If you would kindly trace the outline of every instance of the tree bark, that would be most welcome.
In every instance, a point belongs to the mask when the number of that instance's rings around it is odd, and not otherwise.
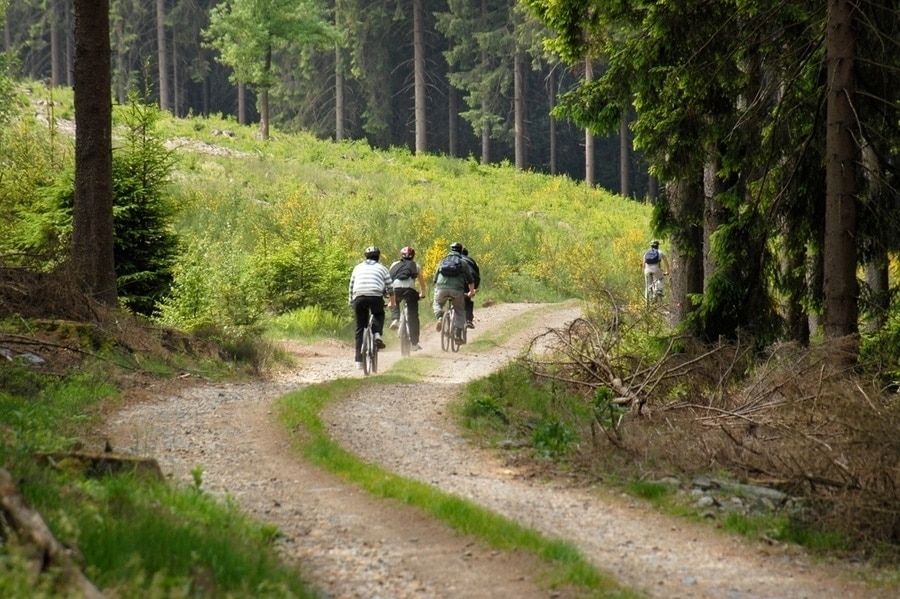
[[[448,87],[448,151],[450,157],[458,157],[458,120],[459,111],[458,100],[459,96],[458,92],[451,83]]]
[[[667,184],[667,197],[673,218],[680,223],[678,227],[679,234],[672,239],[669,256],[671,270],[670,285],[670,316],[672,325],[676,325],[684,321],[692,310],[689,296],[702,293],[704,281],[703,264],[703,229],[694,224],[703,210],[703,185],[699,180],[695,183],[683,180]]]
[[[424,13],[421,0],[413,0],[414,37],[414,48],[415,126],[415,149],[416,155],[427,153],[426,119],[425,70]]]
[[[631,146],[630,133],[628,125],[629,111],[623,109],[620,121],[620,195],[626,198],[631,196],[630,173],[630,154]]]
[[[525,89],[523,69],[523,58],[517,50],[514,57],[514,121],[515,143],[515,165],[517,170],[523,170],[527,167],[526,148],[525,117]]]
[[[595,186],[595,169],[594,146],[594,136],[590,129],[586,127],[585,132],[585,184],[589,187]],[[586,58],[585,63],[585,80],[589,82],[593,79],[593,75],[592,66],[590,60]]]
[[[75,190],[73,216],[72,249],[73,273],[85,292],[101,303],[110,306],[117,306],[116,276],[114,266],[114,241],[112,192],[111,101],[109,6],[108,0],[75,0],[75,80],[74,99],[76,123],[75,159]]]
[[[344,78],[344,74],[341,48],[336,44],[335,51],[335,141],[342,141],[345,136],[345,121]]]
[[[166,14],[165,9],[165,0],[156,0],[156,21],[158,66],[159,88],[159,101],[160,109],[164,111],[170,111],[169,95],[168,68],[168,58],[165,25]]]
[[[556,120],[551,114],[549,118],[549,144],[550,150],[549,163],[550,173],[553,175],[557,174],[557,124]],[[551,70],[548,76],[549,98],[549,104],[551,112],[556,104],[556,85],[555,70]]]
[[[849,0],[829,0],[826,40],[828,69],[827,92],[826,169],[826,201],[824,253],[825,279],[824,331],[826,338],[833,339],[855,333],[858,329],[856,228],[857,228],[856,168],[858,153],[854,137],[857,130],[854,113],[855,75],[854,68],[856,37],[853,2]]]

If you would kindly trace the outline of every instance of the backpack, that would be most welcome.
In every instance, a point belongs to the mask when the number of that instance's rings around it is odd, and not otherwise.
[[[645,253],[644,258],[644,262],[649,265],[654,265],[660,263],[660,254],[659,250],[655,248],[651,248]]]
[[[438,272],[445,277],[455,277],[461,275],[463,271],[462,258],[457,254],[451,253],[442,259],[438,268]]]
[[[393,280],[407,280],[411,278],[415,278],[418,274],[415,264],[412,260],[401,260],[391,268],[390,274]]]

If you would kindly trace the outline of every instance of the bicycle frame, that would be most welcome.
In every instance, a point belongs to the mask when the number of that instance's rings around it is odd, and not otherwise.
[[[403,303],[404,304],[400,314],[398,332],[400,341],[401,353],[402,357],[408,357],[411,353],[411,343],[409,329],[408,304],[405,300]]]

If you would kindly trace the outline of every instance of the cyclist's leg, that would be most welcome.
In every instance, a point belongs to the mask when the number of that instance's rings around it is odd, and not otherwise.
[[[453,324],[455,331],[461,335],[461,331],[465,328],[466,324],[465,317],[465,310],[464,293],[460,290],[453,290],[452,298],[455,311],[455,316]]]
[[[369,312],[368,308],[363,301],[363,298],[359,297],[354,300],[353,305],[356,326],[355,335],[355,362],[362,362],[362,342],[364,329],[368,326]]]
[[[449,295],[450,291],[449,289],[436,289],[434,293],[434,299],[432,307],[434,315],[437,320],[437,325],[436,330],[441,331],[441,319],[443,315],[443,305]]]
[[[379,349],[384,347],[384,342],[381,340],[383,331],[385,316],[385,306],[383,298],[379,296],[369,298],[369,308],[374,319],[372,327]]]
[[[474,301],[469,297],[464,295],[465,313],[465,319],[467,324],[470,328],[474,328]]]
[[[418,308],[419,300],[419,293],[414,289],[410,289],[406,294],[407,320],[411,345],[416,345],[419,343],[420,333],[420,321]]]

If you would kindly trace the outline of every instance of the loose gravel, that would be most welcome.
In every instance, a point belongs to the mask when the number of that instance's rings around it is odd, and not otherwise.
[[[817,564],[802,552],[785,546],[746,542],[710,528],[665,517],[628,498],[561,480],[547,481],[530,476],[504,461],[502,454],[472,446],[454,426],[446,408],[465,382],[489,373],[516,356],[530,337],[550,326],[561,326],[578,316],[577,308],[548,310],[525,304],[505,304],[476,310],[478,328],[469,332],[469,339],[535,323],[488,351],[465,346],[457,354],[441,352],[438,334],[423,322],[422,355],[440,363],[420,384],[378,386],[330,406],[322,416],[335,440],[361,458],[398,474],[469,499],[548,536],[570,540],[598,567],[646,596],[666,598],[789,599],[839,597],[844,599],[894,597],[894,593],[865,588],[849,566]],[[116,450],[154,456],[174,481],[191,485],[195,467],[202,467],[204,490],[233,497],[247,512],[282,529],[284,558],[298,565],[324,597],[356,598],[567,597],[567,591],[549,591],[540,580],[541,566],[530,556],[493,551],[398,502],[373,499],[355,486],[302,462],[289,448],[289,436],[273,419],[271,403],[285,392],[333,378],[363,376],[353,366],[351,347],[332,341],[294,349],[300,364],[274,381],[219,385],[201,384],[129,404],[108,419],[103,432]],[[400,358],[397,342],[389,338],[389,348],[380,354],[380,371],[386,371]]]

